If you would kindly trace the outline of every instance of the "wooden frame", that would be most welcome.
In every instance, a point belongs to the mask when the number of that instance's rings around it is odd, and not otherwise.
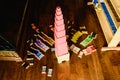
[[[22,60],[20,56],[19,58],[19,55],[14,51],[0,51],[0,60],[7,61],[12,61],[21,62]]]
[[[110,24],[109,24],[105,14],[102,8],[102,6],[100,10],[99,9],[97,10],[96,8],[96,13],[98,17],[98,19],[100,23],[101,27],[103,31],[103,33],[104,35],[108,45],[101,48],[103,49],[100,50],[104,51],[111,50],[120,50],[120,47],[116,46],[119,44],[120,40],[120,35],[119,37],[120,31],[120,27],[118,27],[116,33],[115,31],[115,35],[113,32],[110,26]],[[101,2],[104,3],[104,0],[99,0],[99,5]],[[114,22],[114,21],[113,20],[113,22]]]

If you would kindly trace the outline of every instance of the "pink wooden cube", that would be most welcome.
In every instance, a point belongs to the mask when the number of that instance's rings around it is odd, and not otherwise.
[[[62,14],[61,8],[58,6],[56,9],[56,14],[58,15]]]
[[[62,14],[58,15],[56,14],[54,15],[58,17],[55,17],[56,20],[60,20],[63,19],[63,15]]]
[[[57,37],[58,38],[65,36],[65,30],[64,30],[57,32],[55,29],[55,34]]]
[[[60,44],[66,42],[66,36],[64,36],[60,38],[55,37],[55,43],[59,45]],[[55,34],[55,36],[56,36],[56,35]]]
[[[58,31],[65,30],[65,25],[64,24],[57,26],[59,25],[55,24],[56,27],[54,28]]]
[[[67,42],[64,43],[60,45],[56,45],[56,48],[57,56],[60,56],[65,54],[68,53],[68,49]]]
[[[60,25],[64,24],[64,20],[63,19],[59,20],[55,19],[55,23],[58,25]]]

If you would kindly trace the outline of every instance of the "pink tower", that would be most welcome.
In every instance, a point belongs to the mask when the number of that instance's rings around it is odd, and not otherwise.
[[[66,39],[66,35],[64,21],[62,12],[60,7],[58,7],[60,6],[56,7],[55,19],[54,26],[54,32],[55,46],[55,53],[58,60],[58,63],[61,63],[63,61],[69,61],[69,56],[68,47]]]

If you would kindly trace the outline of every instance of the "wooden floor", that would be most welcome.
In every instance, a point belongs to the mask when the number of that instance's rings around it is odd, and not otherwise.
[[[27,69],[25,69],[22,65],[21,67],[22,62],[20,63],[14,62],[0,61],[0,80],[120,80],[120,51],[111,51],[101,52],[100,48],[106,44],[106,42],[103,33],[96,15],[94,10],[92,6],[88,6],[84,11],[79,14],[77,14],[79,20],[77,22],[77,18],[75,19],[76,23],[79,23],[79,25],[85,25],[89,34],[92,32],[96,32],[98,34],[97,38],[90,44],[93,44],[97,50],[90,55],[86,56],[84,55],[81,59],[77,57],[77,54],[70,52],[70,61],[59,64],[58,65],[57,60],[54,52],[52,52],[49,50],[46,52],[44,57],[39,61],[35,58],[34,65]],[[41,70],[43,65],[45,65],[47,66],[47,70],[50,68],[54,69],[53,70],[53,72],[52,77],[48,77],[47,74],[41,74]],[[79,43],[78,45],[77,43],[76,45],[80,47]],[[83,38],[80,38],[80,40],[83,39],[84,37],[83,35]],[[27,31],[28,33],[30,32],[28,31]],[[82,48],[83,50],[83,47]],[[24,54],[25,56],[25,53]]]

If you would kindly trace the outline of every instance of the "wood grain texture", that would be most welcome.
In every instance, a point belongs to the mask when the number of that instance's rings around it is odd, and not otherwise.
[[[78,58],[78,54],[76,54],[70,51],[70,61],[61,63],[62,64],[58,64],[57,59],[54,52],[52,52],[49,50],[45,53],[43,54],[45,55],[39,62],[35,57],[34,64],[35,65],[28,67],[30,68],[26,69],[22,66],[20,65],[23,63],[12,62],[4,61],[0,61],[0,80],[120,80],[120,51],[108,51],[102,52],[100,48],[106,44],[106,41],[101,28],[96,14],[93,6],[84,6],[85,2],[81,1],[83,0],[76,1],[70,0],[70,2],[66,0],[63,6],[61,7],[68,6],[68,7],[64,8],[69,11],[75,11],[67,15],[68,12],[67,11],[63,11],[64,15],[65,13],[65,24],[67,24],[66,22],[68,19],[73,20],[74,20],[75,23],[74,26],[77,30],[81,25],[85,25],[89,35],[91,32],[95,32],[98,34],[96,39],[90,43],[90,45],[93,44],[97,50],[91,54],[87,56],[83,55],[82,59]],[[26,18],[24,26],[25,27],[23,33],[23,39],[21,39],[21,44],[20,51],[23,61],[25,61],[26,55],[27,54],[26,51],[30,45],[26,44],[26,42],[29,38],[30,39],[35,32],[35,31],[31,29],[30,24],[33,20],[39,18],[36,25],[40,25],[39,28],[43,31],[49,36],[53,38],[53,32],[49,30],[48,25],[54,23],[54,19],[52,17],[55,15],[50,11],[54,11],[48,7],[51,6],[55,8],[56,3],[52,0],[50,1],[52,2],[47,2],[48,6],[41,10],[43,10],[43,11],[39,16],[38,13],[36,13],[40,11],[34,11],[33,9],[39,10],[41,8],[36,8],[39,7],[37,2],[35,6],[35,2],[32,4],[32,0],[31,2],[32,5],[29,7],[28,12],[29,13]],[[46,74],[41,74],[41,70],[43,65],[47,65],[47,69]],[[53,72],[52,77],[48,77],[47,74],[49,68],[53,68]],[[85,38],[87,36],[85,35],[80,38],[78,42],[79,42]],[[86,47],[82,47],[79,43],[75,44],[83,49]],[[40,6],[41,6],[46,3],[43,1]],[[48,23],[48,17],[44,17],[46,16],[50,16],[49,19],[50,20]],[[78,6],[79,5],[83,3],[82,7]],[[78,5],[77,6],[74,5],[76,4]],[[32,10],[33,12],[29,11]],[[78,8],[77,9],[73,9],[76,8]],[[68,16],[72,15],[71,16],[71,17]],[[49,13],[46,12],[48,11]],[[35,16],[32,15],[34,14]],[[44,22],[43,20],[44,18]],[[45,27],[44,25],[45,23]]]

